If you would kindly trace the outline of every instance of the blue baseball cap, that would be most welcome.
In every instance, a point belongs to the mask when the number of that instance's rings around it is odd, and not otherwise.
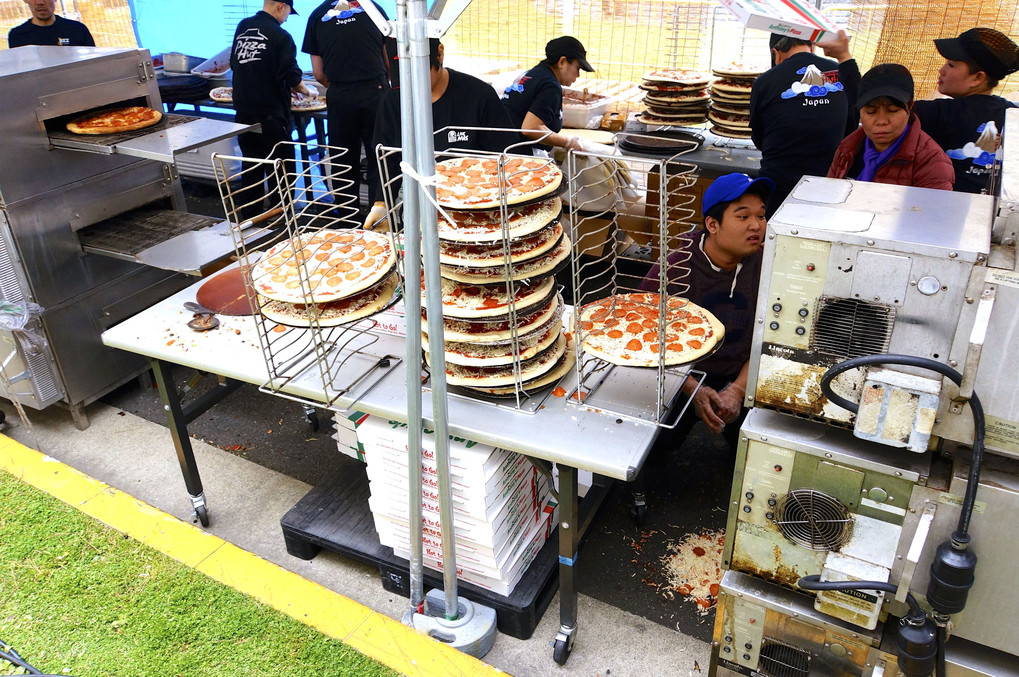
[[[754,192],[766,199],[775,188],[773,181],[765,177],[761,177],[754,179],[743,173],[730,173],[719,177],[705,190],[702,201],[702,213],[706,215],[713,208],[720,203],[736,200],[743,195],[755,185],[760,186]]]

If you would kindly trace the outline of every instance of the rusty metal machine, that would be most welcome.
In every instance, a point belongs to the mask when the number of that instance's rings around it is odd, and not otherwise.
[[[185,213],[183,193],[174,163],[175,154],[239,134],[248,127],[230,122],[170,114],[155,127],[121,134],[82,137],[66,131],[65,122],[85,112],[120,105],[143,105],[163,110],[149,53],[139,49],[28,47],[0,51],[0,128],[4,129],[0,153],[0,298],[14,308],[38,305],[25,326],[0,332],[0,395],[38,410],[60,401],[69,407],[79,428],[88,426],[82,407],[139,373],[145,364],[141,358],[103,347],[98,336],[106,328],[188,284],[186,274],[196,275],[211,262],[234,251],[229,226],[223,220]]]

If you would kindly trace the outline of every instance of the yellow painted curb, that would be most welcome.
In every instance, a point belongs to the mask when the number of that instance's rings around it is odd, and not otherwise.
[[[0,469],[47,493],[115,529],[165,554],[318,630],[328,636],[343,641],[360,652],[410,677],[442,677],[502,675],[502,671],[453,649],[405,625],[204,531],[4,435],[0,435]]]

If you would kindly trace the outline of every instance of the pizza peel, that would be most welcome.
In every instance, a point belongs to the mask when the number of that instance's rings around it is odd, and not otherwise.
[[[204,283],[197,291],[196,299],[199,304],[218,314],[233,316],[245,316],[254,314],[245,287],[246,269],[242,267],[235,267],[214,276]]]

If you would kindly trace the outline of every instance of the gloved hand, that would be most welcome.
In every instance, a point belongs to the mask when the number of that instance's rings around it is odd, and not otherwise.
[[[387,216],[384,204],[383,202],[376,202],[369,211],[365,219],[363,226],[364,230],[373,230],[375,226],[379,225],[379,222]]]
[[[726,406],[720,397],[718,392],[703,384],[694,397],[694,406],[700,418],[711,431],[717,434],[723,430],[726,421],[720,413]]]
[[[580,137],[576,136],[566,136],[567,142],[565,146],[566,150],[570,150],[583,151],[584,149],[583,145],[583,141]]]
[[[304,82],[307,92],[306,96],[310,98],[315,98],[319,96],[319,91],[316,86],[310,83]]]

